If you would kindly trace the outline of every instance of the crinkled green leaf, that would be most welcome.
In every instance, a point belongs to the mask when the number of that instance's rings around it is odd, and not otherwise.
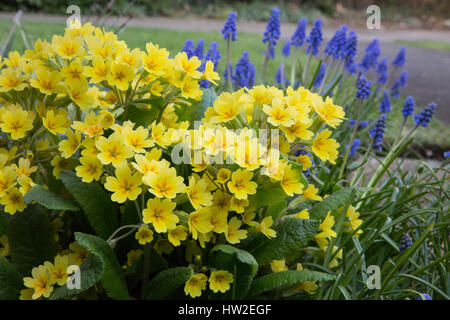
[[[110,198],[109,194],[105,191],[99,183],[96,182],[88,183],[81,182],[81,178],[77,177],[74,172],[62,170],[60,174],[60,177],[66,187],[78,202],[85,213],[92,227],[98,235],[104,239],[107,239],[118,227],[118,215],[116,207]]]
[[[103,261],[96,255],[92,254],[87,257],[80,266],[80,289],[68,289],[66,285],[56,288],[52,293],[50,298],[53,300],[61,299],[75,295],[87,290],[95,284],[101,280],[104,268]]]
[[[36,185],[29,190],[24,197],[24,203],[30,203],[34,200],[43,206],[49,209],[60,210],[65,210],[76,211],[80,209],[74,202],[66,199],[61,198],[60,196],[55,193],[51,191],[46,189],[40,185]]]
[[[190,279],[193,274],[192,268],[188,267],[174,267],[176,268],[167,269],[162,271],[158,274],[150,281],[145,290],[145,298],[151,300],[161,300],[170,298],[170,294],[174,291],[181,286],[185,284],[186,281]]]
[[[251,195],[248,200],[252,203],[256,203],[258,207],[262,207],[268,205],[272,205],[281,201],[284,200],[287,196],[285,192],[279,183],[273,184],[269,187],[262,189],[258,189],[255,195]]]
[[[0,300],[15,300],[19,299],[20,294],[20,290],[24,287],[22,275],[17,271],[14,265],[4,258],[0,256]]]
[[[346,204],[349,200],[353,192],[353,188],[344,188],[333,193],[318,203],[309,211],[311,219],[319,220],[322,221],[326,216],[328,211],[335,211]]]
[[[264,292],[270,291],[276,289],[294,285],[302,282],[311,281],[328,281],[334,278],[332,275],[325,273],[315,271],[307,270],[286,270],[288,271],[283,271],[266,275],[254,280],[248,293],[247,297],[253,297],[258,295]]]
[[[56,251],[54,241],[54,235],[47,215],[39,205],[29,205],[23,212],[14,214],[9,220],[9,225],[8,236],[12,260],[20,272],[24,275],[29,275],[33,267],[37,267],[47,261],[53,261]]]
[[[226,270],[233,274],[235,278],[232,285],[235,286],[234,299],[240,299],[244,298],[258,269],[258,264],[254,257],[247,251],[228,245],[217,245],[210,251],[209,261],[209,265],[214,268],[221,270]],[[228,299],[232,298],[233,290],[230,290],[222,297]]]
[[[309,220],[292,217],[287,217],[273,228],[277,233],[277,237],[270,239],[262,235],[258,236],[259,247],[254,251],[252,253],[259,265],[263,265],[270,262],[275,259],[282,259],[288,257],[302,248],[306,246],[308,241],[314,237],[317,233],[319,222],[314,220]]]
[[[101,278],[101,282],[108,296],[113,299],[130,299],[122,269],[113,251],[107,242],[97,236],[76,232],[75,237],[76,241],[83,247],[87,249],[90,253],[100,258],[104,266],[104,270]]]

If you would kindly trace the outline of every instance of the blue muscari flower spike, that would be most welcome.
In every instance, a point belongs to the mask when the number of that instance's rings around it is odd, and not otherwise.
[[[298,21],[298,25],[297,28],[291,38],[291,43],[293,46],[300,47],[304,44],[306,37],[306,33],[307,19],[303,18]]]
[[[395,58],[392,63],[392,65],[399,67],[403,67],[405,65],[405,61],[406,47],[402,46],[400,50]]]
[[[349,156],[350,157],[351,157],[355,156],[361,144],[361,140],[357,138],[355,138],[350,149]],[[345,147],[348,148],[349,145],[347,143]]]
[[[408,83],[408,76],[409,78],[408,72],[407,70],[403,70],[402,74],[400,76],[394,84],[391,90],[391,95],[397,98],[398,98],[400,93],[400,88],[402,87],[406,87]]]
[[[356,62],[352,62],[348,61],[348,63],[346,63],[345,67],[345,71],[346,71],[351,74],[356,74],[358,67],[358,66]]]
[[[236,41],[237,32],[236,29],[236,20],[237,14],[234,12],[229,12],[229,15],[227,19],[221,32],[222,32],[223,36],[223,39],[227,40],[230,36],[232,41]]]
[[[307,40],[305,40],[309,43],[307,48],[306,51],[307,54],[311,52],[314,57],[318,52],[318,47],[321,46],[323,40],[322,33],[322,22],[319,18],[314,22],[313,27]]]
[[[377,83],[381,85],[387,84],[386,83],[388,79],[388,59],[386,58],[382,58],[376,69],[376,72],[378,76]]]
[[[363,72],[368,72],[372,67],[376,67],[378,59],[380,52],[379,39],[375,38],[367,47],[365,51],[365,55],[362,60],[360,64],[360,67]]]
[[[288,57],[290,56],[290,51],[291,43],[288,41],[287,40],[281,51],[283,55],[283,56]]]
[[[205,61],[211,61],[214,65],[214,70],[216,70],[218,65],[221,58],[221,55],[219,50],[218,49],[218,44],[215,42],[211,42],[208,50],[205,55]]]
[[[371,81],[368,81],[365,76],[361,74],[358,79],[356,83],[357,92],[356,93],[356,98],[362,100],[366,99],[370,96],[371,90],[371,85],[372,85]]]
[[[285,84],[286,84],[286,75],[283,69],[284,69],[284,67],[283,65],[279,65],[277,72],[275,76],[275,81],[279,84],[281,85],[283,83],[283,79]]]
[[[445,151],[443,155],[444,157],[445,158],[449,158],[450,156],[450,151],[446,151],[446,153]]]
[[[341,54],[341,59],[345,59],[346,63],[347,64],[345,65],[354,63],[354,60],[357,54],[357,46],[358,38],[356,32],[353,30],[351,30],[346,38],[346,40],[344,46],[341,51],[340,56]]]
[[[377,122],[374,127],[370,130],[369,131],[370,136],[373,138],[373,149],[375,149],[381,151],[382,149],[382,144],[386,122],[386,114],[381,114]]]
[[[295,156],[298,157],[301,155],[307,155],[310,159],[312,164],[311,167],[314,167],[315,163],[311,155],[312,154],[302,150],[307,146],[303,145],[302,144],[301,149],[300,149],[295,152]],[[309,174],[310,170],[309,168],[305,170],[304,169],[305,174]]]
[[[248,52],[244,51],[242,56],[238,62],[237,62],[235,70],[235,78],[234,80],[237,85],[242,88],[245,87],[249,88],[253,86],[254,80],[254,66],[249,60],[249,56]]]
[[[327,67],[325,63],[322,63],[313,84],[315,88],[319,88],[322,83],[322,82],[324,79],[326,68]]]
[[[277,42],[280,38],[281,34],[280,29],[280,12],[278,8],[274,7],[272,10],[272,14],[268,21],[265,32],[264,31],[262,42],[264,43],[269,42],[270,44],[268,55],[270,58],[274,59],[274,53],[275,55],[274,47],[276,46]],[[263,53],[266,54],[266,52]]]
[[[406,250],[412,246],[413,242],[408,233],[406,233],[402,236],[399,247],[401,253],[402,252]]]
[[[402,111],[404,118],[406,118],[414,113],[414,108],[415,102],[413,98],[414,97],[409,96],[405,99],[404,104]]]
[[[363,129],[367,127],[368,127],[369,123],[367,120],[360,120],[359,124],[358,125],[357,131],[358,129],[358,131]],[[352,127],[353,128],[356,123],[356,120],[352,119],[349,120],[350,127]]]
[[[430,295],[426,293],[422,293],[423,297],[423,299],[421,295],[418,299],[419,300],[433,300],[431,296]]]
[[[382,113],[387,113],[391,112],[391,103],[390,96],[388,91],[384,91],[384,94],[379,107],[379,111]]]
[[[194,50],[194,55],[198,57],[199,60],[201,60],[203,59],[204,47],[204,41],[203,39],[199,39],[197,45]]]
[[[194,49],[195,51],[194,45],[194,41],[190,39],[187,39],[184,44],[184,46],[182,50],[184,53],[185,51],[189,60],[194,54]]]
[[[434,103],[430,103],[421,113],[414,115],[415,124],[417,125],[421,125],[423,127],[427,127],[434,113],[436,108],[436,104]]]
[[[341,52],[344,48],[346,43],[346,37],[347,27],[346,25],[342,25],[340,29],[338,29],[328,43],[324,51],[327,55],[332,55],[334,59],[336,59],[340,58],[341,54]]]

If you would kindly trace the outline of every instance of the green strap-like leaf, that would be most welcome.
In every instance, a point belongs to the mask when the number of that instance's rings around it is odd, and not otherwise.
[[[243,299],[248,291],[258,268],[257,260],[248,252],[229,245],[217,245],[210,251],[209,261],[209,265],[214,268],[221,270],[226,270],[234,275],[233,284],[232,283],[233,289],[229,291],[222,297],[228,299],[232,298],[237,299]]]
[[[87,249],[90,253],[95,255],[103,261],[104,269],[101,279],[101,282],[108,296],[113,299],[130,299],[129,295],[121,267],[113,251],[107,242],[97,236],[76,232],[75,237],[76,241],[83,247]]]
[[[171,293],[181,286],[185,284],[186,281],[190,279],[193,274],[193,270],[189,267],[177,267],[162,271],[151,280],[147,286],[145,290],[145,298],[152,300],[161,300],[169,298]]]
[[[104,268],[103,261],[96,255],[89,255],[83,262],[80,267],[80,289],[68,289],[67,285],[57,288],[52,292],[51,299],[54,300],[61,299],[75,295],[81,293],[85,291],[91,287],[96,283],[101,280]]]
[[[354,188],[344,188],[333,193],[322,201],[316,204],[310,211],[310,215],[311,219],[319,220],[322,221],[326,216],[328,211],[335,211],[346,204],[351,196]]]
[[[262,234],[258,236],[257,241],[259,244],[258,248],[252,252],[249,247],[248,250],[252,253],[259,265],[263,265],[270,262],[275,259],[282,259],[288,257],[294,253],[298,252],[302,248],[306,246],[308,241],[317,233],[319,222],[314,220],[309,220],[292,217],[286,217],[285,219],[273,228],[278,233],[276,238],[269,239]]]
[[[64,184],[80,205],[85,213],[92,227],[100,238],[107,239],[118,227],[118,216],[116,207],[105,190],[97,182],[87,183],[82,182],[80,178],[76,176],[74,172],[62,170],[60,174],[60,177]]]
[[[25,276],[29,275],[33,267],[37,267],[47,261],[53,261],[56,252],[53,232],[47,215],[39,205],[29,205],[23,212],[14,214],[9,220],[9,224],[8,237],[12,259],[18,270]]]
[[[36,201],[43,206],[49,209],[60,210],[65,210],[76,211],[80,209],[74,202],[66,199],[61,198],[60,196],[53,192],[39,185],[35,185],[37,186],[32,187],[30,191],[25,194],[24,199],[24,203],[31,203],[32,201]]]
[[[0,300],[15,300],[19,299],[20,294],[20,290],[24,287],[22,277],[20,273],[16,269],[9,261],[2,257],[0,257]]]
[[[310,281],[328,281],[334,278],[332,275],[320,272],[308,270],[289,270],[280,272],[273,273],[266,275],[254,280],[250,289],[247,296],[252,297],[256,296],[264,292],[279,288],[290,286],[303,282]]]

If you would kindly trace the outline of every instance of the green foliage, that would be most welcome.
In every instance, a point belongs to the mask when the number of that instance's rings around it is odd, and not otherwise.
[[[17,300],[20,295],[20,291],[23,287],[23,283],[22,276],[10,262],[4,258],[0,256],[0,300]]]
[[[122,269],[113,251],[107,242],[96,236],[75,232],[75,240],[83,247],[87,249],[90,253],[98,257],[103,262],[104,270],[101,278],[101,282],[108,296],[113,299],[130,299],[125,279],[123,275]]]
[[[38,205],[29,205],[22,213],[14,215],[9,219],[8,235],[12,261],[18,270],[25,276],[31,275],[32,268],[44,263],[46,261],[52,261],[56,253],[52,229],[47,214]]]
[[[171,293],[184,284],[193,274],[192,268],[188,267],[174,267],[176,268],[167,269],[162,271],[155,276],[149,283],[145,290],[145,298],[151,300],[162,300],[166,299],[170,297]]]
[[[103,189],[101,185],[95,182],[89,183],[85,183],[81,181],[81,178],[77,177],[74,172],[65,171],[63,170],[60,174],[61,179],[66,187],[78,202],[85,213],[92,227],[101,238],[106,239],[118,228],[118,217],[116,207],[111,200],[107,192]]]
[[[313,207],[310,211],[310,216],[312,219],[323,220],[326,216],[329,211],[335,211],[341,207],[342,207],[349,201],[351,196],[352,196],[353,190],[352,188],[344,188],[333,193],[322,201],[313,206]]]
[[[37,186],[32,187],[30,191],[25,195],[24,200],[25,203],[31,203],[35,201],[48,209],[61,210],[65,210],[76,211],[80,208],[72,201],[61,198],[60,196],[51,191],[46,189],[40,185],[35,185]]]

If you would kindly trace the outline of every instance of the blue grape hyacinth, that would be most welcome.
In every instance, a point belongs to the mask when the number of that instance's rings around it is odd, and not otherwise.
[[[219,50],[218,49],[218,44],[215,42],[211,42],[208,50],[205,55],[205,61],[211,61],[214,65],[214,70],[216,70],[218,65],[221,58],[221,55]]]
[[[382,144],[384,133],[384,132],[386,125],[386,114],[381,114],[377,122],[374,127],[370,130],[369,131],[370,136],[373,138],[373,149],[375,149],[381,151],[382,149]]]
[[[434,103],[430,103],[421,113],[414,115],[414,118],[416,125],[420,125],[423,127],[427,127],[434,113],[436,108],[436,104]]]
[[[346,44],[346,37],[347,29],[348,29],[346,25],[342,25],[340,29],[338,29],[328,43],[324,51],[327,54],[331,56],[335,59],[339,59]]]
[[[280,12],[278,8],[274,7],[272,10],[272,14],[268,21],[265,32],[264,31],[262,42],[264,43],[269,42],[269,53],[265,52],[264,54],[268,54],[269,57],[273,59],[274,57],[274,47],[276,46],[277,42],[280,38],[281,34],[280,27]]]
[[[368,72],[372,67],[376,67],[380,53],[379,39],[375,38],[367,47],[365,51],[365,55],[362,60],[360,64],[360,68],[362,72]]]
[[[354,63],[354,60],[357,54],[357,47],[358,37],[355,31],[351,30],[346,38],[346,40],[344,46],[341,51],[341,59],[344,59],[346,64],[350,64]]]
[[[255,73],[254,71],[255,69],[254,65],[249,60],[249,53],[245,51],[244,51],[242,56],[236,65],[234,77],[235,77],[234,80],[237,85],[242,88],[245,87],[249,88],[253,86]]]
[[[380,112],[382,113],[386,113],[391,112],[391,103],[390,96],[388,91],[384,91],[383,97],[380,104],[379,109]]]
[[[283,55],[283,56],[288,57],[290,56],[290,49],[291,45],[290,41],[286,41],[286,42],[281,51]]]
[[[193,55],[194,57],[194,49],[195,51],[194,41],[190,39],[187,39],[184,44],[183,49],[182,47],[182,52],[186,52],[188,59],[190,59]]]
[[[360,147],[361,143],[361,140],[357,138],[355,138],[350,149],[349,156],[350,157],[352,157],[356,155],[359,147]],[[345,147],[348,148],[349,146],[349,144],[346,144]]]
[[[223,39],[227,40],[229,37],[233,42],[236,41],[237,36],[236,21],[237,14],[234,12],[229,12],[229,15],[226,21],[222,30],[221,31],[223,35]]]
[[[327,67],[325,63],[322,63],[313,84],[315,88],[319,88],[321,85],[324,79],[326,71],[326,67]]]
[[[377,83],[381,85],[383,85],[387,83],[388,77],[388,59],[386,58],[382,58],[376,69],[376,72],[378,76]]]
[[[199,60],[201,60],[203,59],[204,49],[204,41],[203,39],[199,39],[197,45],[194,50],[194,56],[197,56]]]
[[[370,96],[371,90],[371,86],[372,84],[370,80],[369,82],[365,76],[361,74],[358,79],[356,83],[357,90],[356,94],[356,98],[361,100],[365,100],[366,99]]]
[[[395,58],[391,64],[397,67],[402,67],[405,65],[406,61],[405,57],[406,51],[406,47],[402,46],[400,50]]]
[[[311,52],[314,56],[318,53],[318,49],[321,45],[323,41],[322,30],[322,21],[318,18],[314,23],[311,31],[309,36],[306,41],[308,42],[308,46],[306,50],[307,54]]]
[[[361,130],[367,127],[368,127],[369,123],[367,120],[360,120],[359,125],[358,123],[357,131]],[[349,121],[350,127],[352,127],[353,128],[356,123],[356,120],[354,119],[350,119]]]
[[[292,45],[297,47],[301,47],[304,43],[306,39],[306,33],[307,19],[303,18],[298,21],[298,25],[293,35],[292,35],[290,40]]]
[[[413,98],[414,97],[409,96],[405,99],[404,104],[402,111],[403,117],[406,118],[413,114],[414,112],[414,108],[415,102]]]
[[[400,88],[402,87],[406,87],[408,83],[408,81],[409,75],[407,70],[403,70],[403,71],[400,76],[394,84],[391,90],[391,92],[392,96],[398,98],[400,94]]]
[[[402,236],[399,247],[401,253],[402,252],[406,250],[411,247],[413,243],[411,238],[410,237],[408,233],[406,233]]]

